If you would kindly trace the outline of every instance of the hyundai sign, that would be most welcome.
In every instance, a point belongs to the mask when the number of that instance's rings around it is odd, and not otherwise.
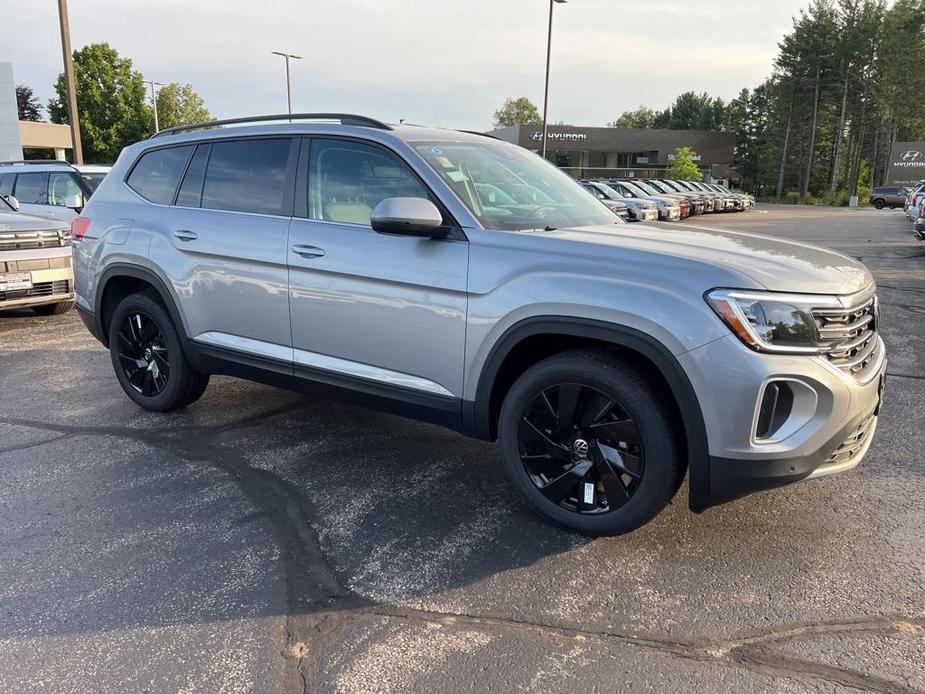
[[[887,184],[904,185],[910,185],[919,183],[925,180],[925,142],[899,142],[894,145],[890,156],[887,180]]]

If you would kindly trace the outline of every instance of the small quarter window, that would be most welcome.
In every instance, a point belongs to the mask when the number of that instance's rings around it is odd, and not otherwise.
[[[199,207],[202,192],[204,175],[211,145],[201,144],[197,148],[185,175],[177,196],[176,204],[180,206]]]
[[[160,204],[171,204],[188,160],[193,150],[193,145],[160,149],[147,152],[140,157],[127,180],[128,185],[141,195],[152,202]]]

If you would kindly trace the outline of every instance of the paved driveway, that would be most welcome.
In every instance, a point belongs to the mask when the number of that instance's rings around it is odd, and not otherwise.
[[[925,245],[914,240],[901,213],[768,206],[749,213],[696,218],[683,223],[767,233],[831,246],[868,263],[880,284],[891,373],[879,433],[863,465],[851,473],[761,494],[695,516],[686,509],[686,487],[658,519],[630,536],[592,541],[551,527],[536,519],[514,495],[503,478],[494,447],[434,427],[225,378],[214,378],[203,399],[181,414],[147,415],[123,396],[111,372],[108,353],[90,338],[74,314],[42,319],[21,311],[0,320],[0,692],[465,691],[702,692],[925,691],[925,432],[925,320]]]

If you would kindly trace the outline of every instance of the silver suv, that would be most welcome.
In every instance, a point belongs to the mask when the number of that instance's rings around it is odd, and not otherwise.
[[[553,522],[593,535],[624,533],[644,524],[671,500],[689,470],[690,506],[695,511],[762,489],[848,470],[864,457],[877,423],[885,363],[872,276],[862,264],[827,250],[760,236],[708,230],[626,225],[564,173],[529,151],[479,134],[382,123],[359,115],[305,114],[261,119],[258,125],[229,121],[172,129],[126,148],[74,225],[78,309],[91,332],[110,349],[116,377],[127,395],[142,408],[164,412],[189,405],[204,392],[211,374],[229,374],[431,421],[481,439],[497,441],[508,478],[534,509]]]

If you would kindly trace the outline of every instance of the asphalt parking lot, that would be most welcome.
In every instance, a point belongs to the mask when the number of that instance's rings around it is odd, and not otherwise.
[[[868,263],[879,283],[890,375],[878,434],[862,466],[846,474],[756,495],[695,516],[686,509],[686,486],[661,516],[630,536],[593,541],[552,527],[535,518],[506,484],[494,447],[427,425],[226,378],[214,378],[204,397],[183,413],[145,414],[121,393],[105,350],[88,335],[75,313],[41,319],[24,311],[0,316],[0,692],[390,692],[525,691],[738,692],[925,691],[925,356],[925,250],[900,212],[761,205],[750,213],[698,217],[683,224],[731,228],[803,240],[834,248]]]

